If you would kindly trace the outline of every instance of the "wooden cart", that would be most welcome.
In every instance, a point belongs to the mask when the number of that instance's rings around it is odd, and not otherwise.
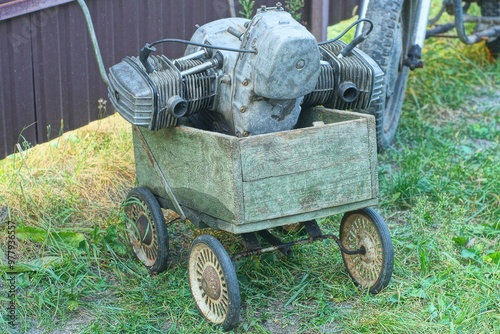
[[[332,238],[339,244],[345,264],[350,275],[357,284],[376,294],[387,285],[392,274],[393,250],[389,232],[382,218],[370,207],[377,204],[378,189],[375,121],[371,115],[320,108],[303,111],[295,130],[240,138],[183,126],[168,128],[155,132],[134,126],[134,147],[138,188],[132,189],[125,203],[130,241],[137,256],[152,272],[160,272],[166,268],[168,249],[168,234],[161,208],[172,210],[179,216],[178,221],[189,220],[200,228],[208,227],[241,235],[246,251],[230,257],[217,239],[206,234],[195,239],[191,247],[189,266],[189,277],[192,293],[200,312],[210,321],[228,330],[238,323],[240,308],[239,289],[233,262],[243,256],[279,249],[287,254],[293,244]],[[302,223],[309,234],[308,238],[285,244],[269,233],[269,229],[294,223]],[[337,213],[344,213],[339,236],[322,234],[315,220]],[[271,246],[261,247],[256,234],[263,237]]]

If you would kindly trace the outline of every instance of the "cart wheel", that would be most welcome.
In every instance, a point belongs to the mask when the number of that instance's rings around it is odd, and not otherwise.
[[[356,211],[345,213],[342,219],[340,227],[340,239],[343,246],[350,251],[364,249],[363,253],[351,255],[342,252],[344,263],[351,278],[354,280],[355,284],[364,288],[369,288],[371,293],[375,294],[379,292],[388,285],[392,275],[394,256],[391,238],[388,230],[382,217],[374,210],[370,208],[367,208]]]
[[[157,273],[164,271],[167,265],[168,249],[168,232],[162,210],[158,202],[152,193],[145,188],[140,187],[131,189],[128,195],[124,206],[126,214],[128,218],[126,221],[129,240],[134,252],[139,260],[148,268],[150,272]]]
[[[229,330],[235,327],[239,321],[240,311],[240,296],[239,287],[234,267],[229,256],[220,242],[215,238],[209,235],[201,235],[194,240],[191,246],[189,261],[189,281],[192,294],[198,309],[207,320],[217,325],[221,325],[224,330]]]

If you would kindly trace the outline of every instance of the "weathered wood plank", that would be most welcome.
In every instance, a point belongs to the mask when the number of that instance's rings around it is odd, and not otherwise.
[[[370,172],[372,177],[372,181],[373,197],[378,197],[379,193],[378,170],[378,163],[376,135],[376,128],[375,117],[370,115],[366,115],[369,116],[367,125],[368,131],[367,141],[369,145],[369,153],[370,165],[371,167]]]
[[[364,139],[368,146],[368,158],[371,163],[370,171],[372,178],[373,198],[377,197],[379,189],[378,178],[376,133],[375,120],[374,116],[370,115],[347,111],[334,110],[320,107],[314,107],[306,110],[301,113],[297,126],[300,127],[307,127],[311,126],[313,122],[322,121],[328,123],[344,122],[362,118],[366,120],[367,131],[368,131],[366,138]]]
[[[238,148],[237,138],[185,127],[178,127],[165,129],[155,132],[142,129],[141,130],[153,154],[164,172],[177,199],[182,205],[234,223],[240,206],[238,192],[235,186],[235,178],[241,179],[241,168],[238,168],[238,161],[232,158]],[[134,138],[138,184],[150,188],[156,194],[162,197],[167,197],[160,180],[152,167],[150,162],[137,138]]]
[[[313,126],[313,122],[322,121],[326,124],[344,122],[360,119],[365,119],[373,117],[369,115],[348,111],[337,110],[320,107],[312,107],[305,110],[301,112],[297,125],[298,128],[302,128],[309,127]]]
[[[243,183],[245,203],[245,221],[250,222],[316,211],[321,209],[343,205],[352,202],[356,202],[372,198],[372,178],[370,172],[370,162],[365,155],[341,164],[321,169],[267,178]]]
[[[216,226],[218,229],[237,234],[245,233],[263,230],[294,223],[302,222],[314,219],[324,218],[332,215],[346,212],[368,207],[376,206],[378,203],[377,197],[369,200],[350,203],[344,205],[322,209],[317,211],[300,213],[295,215],[263,220],[256,222],[248,222],[244,224],[238,225],[215,219],[212,217],[204,217],[204,221],[210,221],[211,226]]]
[[[335,165],[342,165],[360,157],[364,159],[369,159],[367,138],[368,132],[365,119],[357,119],[352,121],[277,133],[273,134],[250,137],[241,141],[241,155],[244,181],[249,181],[276,176],[320,169]]]

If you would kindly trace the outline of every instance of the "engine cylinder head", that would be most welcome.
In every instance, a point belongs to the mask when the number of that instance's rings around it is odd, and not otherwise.
[[[380,97],[382,88],[381,84],[383,77],[383,73],[379,66],[368,55],[355,48],[349,56],[342,57],[338,56],[346,45],[343,41],[335,41],[330,43],[321,45],[320,48],[322,57],[320,77],[313,92],[305,96],[303,107],[310,107],[320,105],[342,110],[362,110],[368,108],[372,102]]]
[[[114,106],[123,117],[134,125],[147,127],[151,130],[158,130],[163,128],[177,125],[179,118],[190,115],[209,108],[213,103],[215,92],[215,86],[214,82],[218,76],[218,72],[213,69],[219,61],[214,61],[212,66],[205,66],[212,63],[198,59],[183,59],[176,61],[172,61],[164,55],[150,56],[147,62],[152,66],[153,70],[149,75],[138,57],[127,57],[120,63],[110,68],[110,76],[109,97]],[[190,71],[198,66],[200,70]]]

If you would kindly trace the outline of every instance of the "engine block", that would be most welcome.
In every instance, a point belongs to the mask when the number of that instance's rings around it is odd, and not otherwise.
[[[339,41],[319,45],[312,34],[280,7],[261,8],[251,20],[240,18],[222,19],[208,23],[198,28],[191,40],[195,45],[188,46],[182,58],[172,60],[163,55],[152,55],[145,59],[138,57],[127,57],[121,62],[110,68],[109,98],[119,113],[132,124],[156,130],[182,123],[204,129],[242,137],[293,129],[301,112],[307,112],[307,107],[321,105],[337,109],[363,110],[380,97],[383,74],[378,65],[368,56],[356,48],[345,57],[340,54],[347,44]],[[245,50],[249,52],[230,52],[227,48]]]

